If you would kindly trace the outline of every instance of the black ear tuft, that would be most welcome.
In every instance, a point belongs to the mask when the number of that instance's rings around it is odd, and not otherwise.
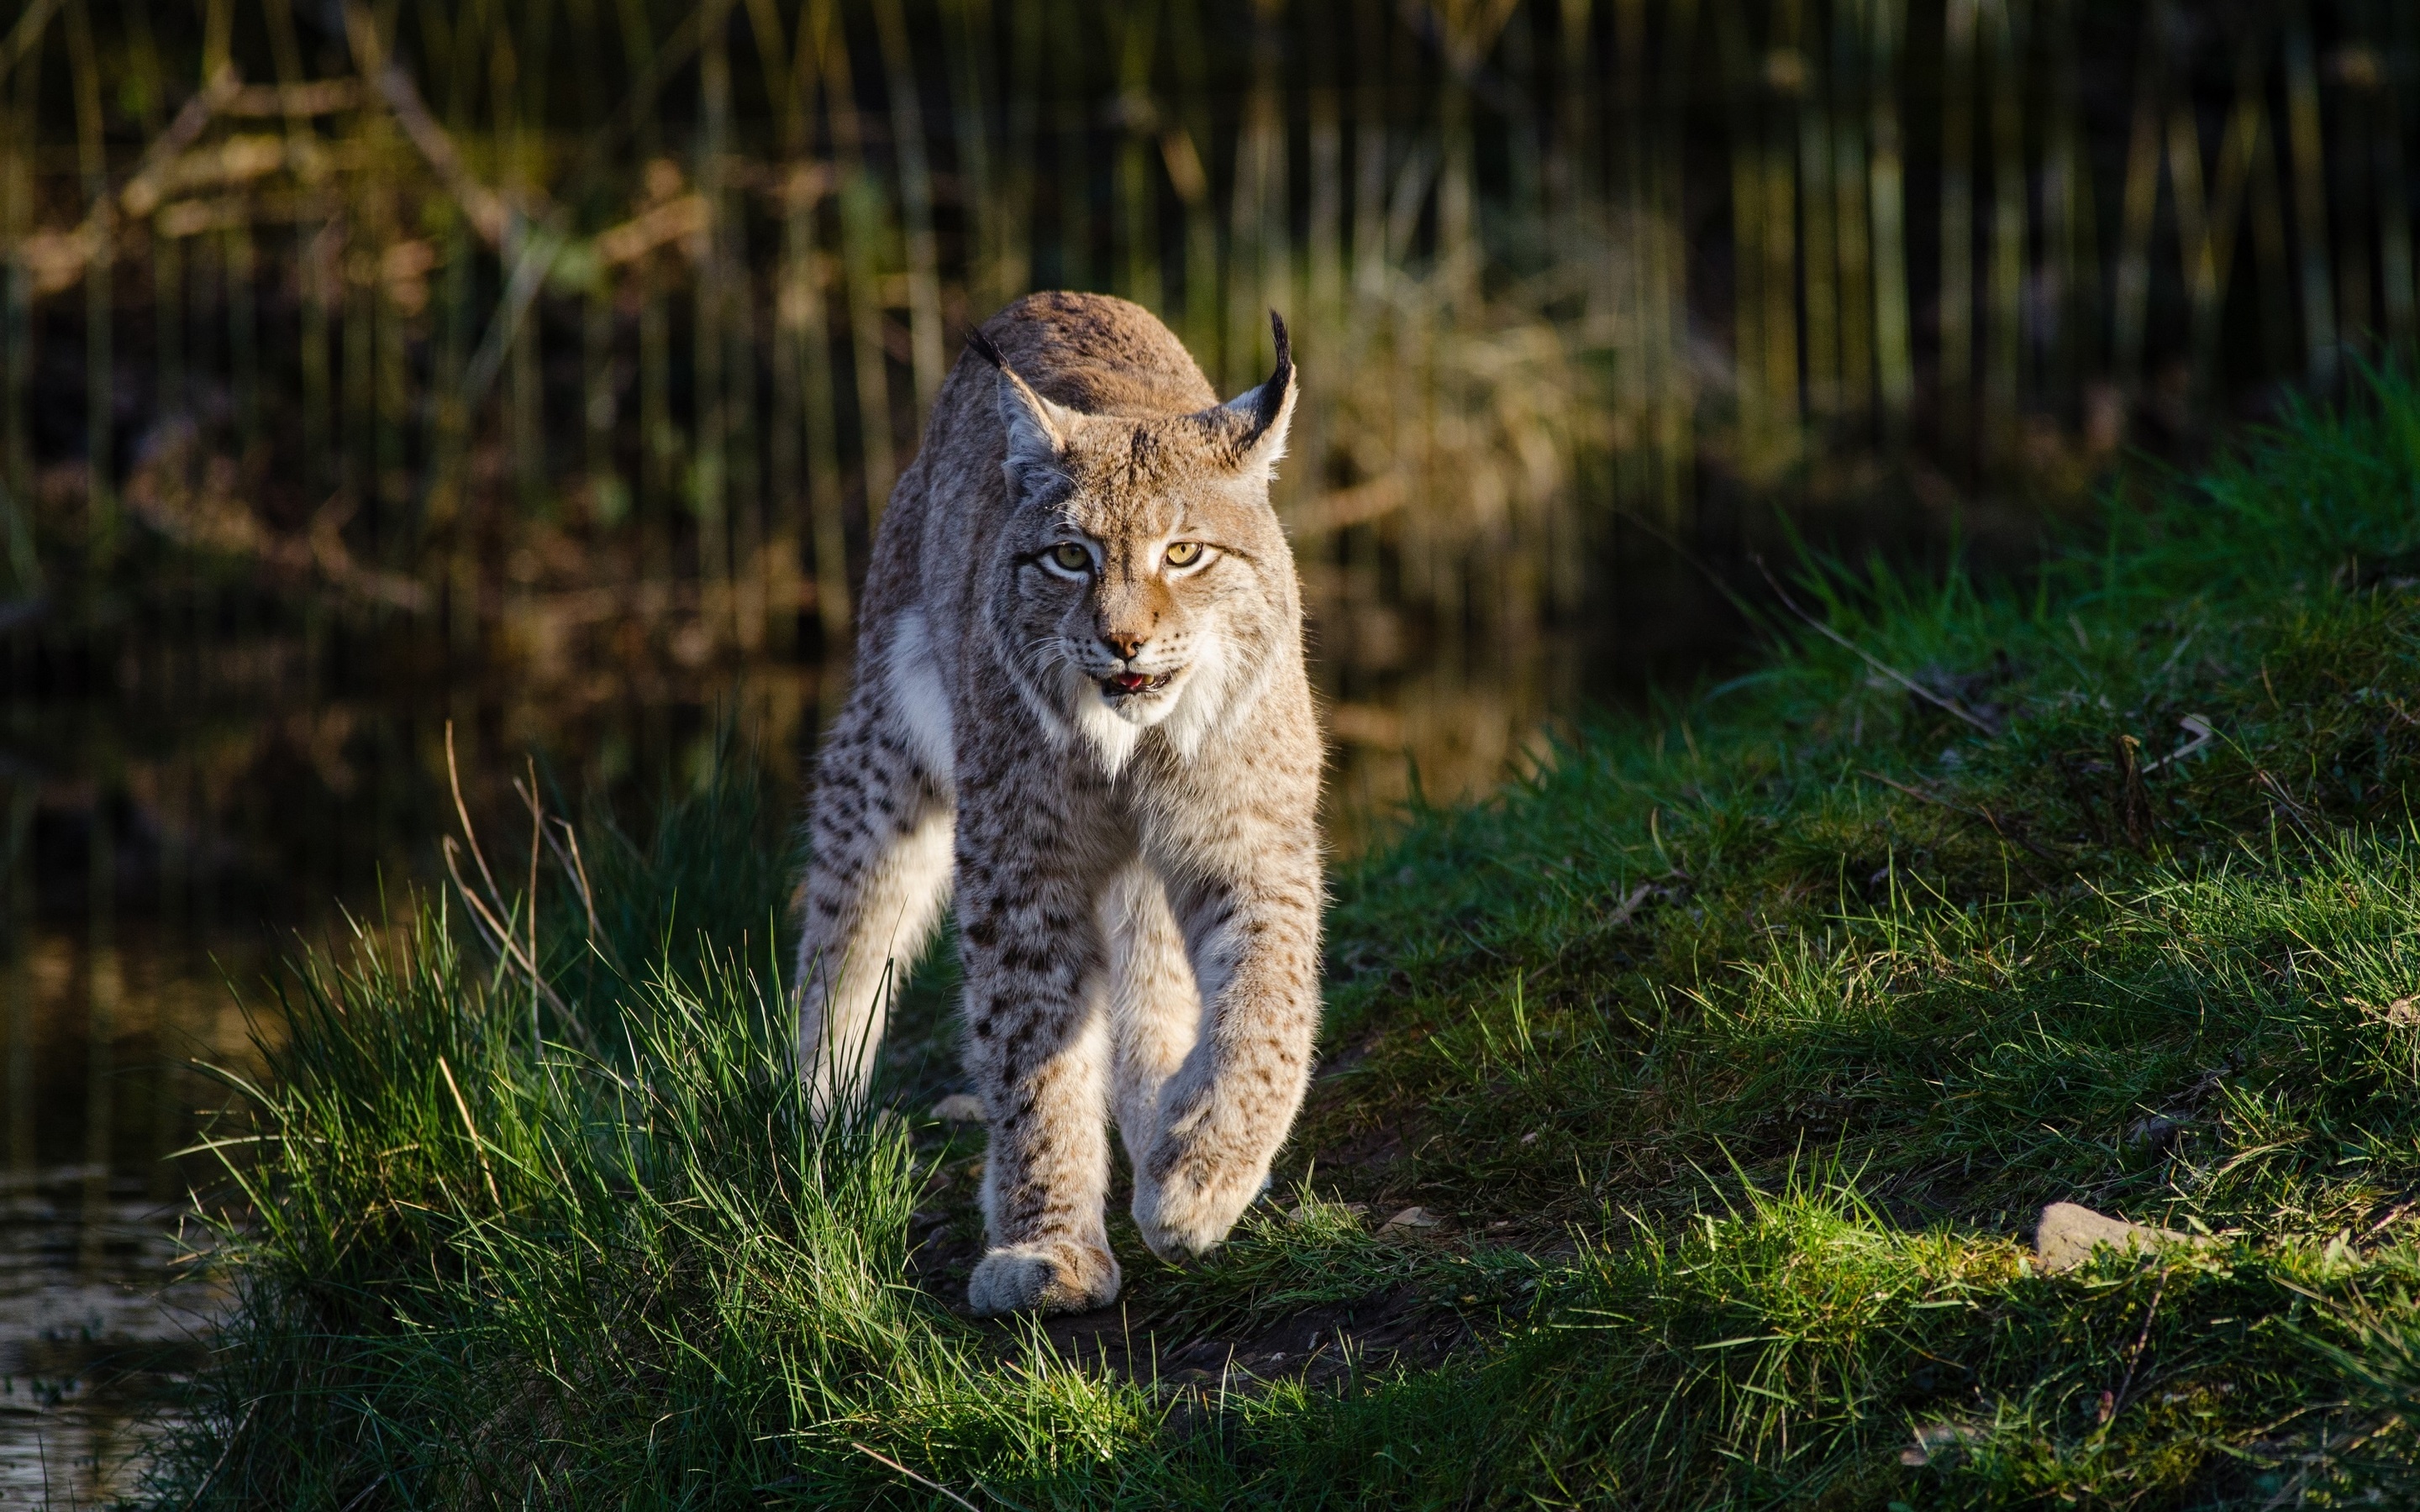
[[[967,346],[998,370],[1007,371],[1007,364],[1002,354],[992,341],[979,327],[970,331],[967,336]],[[1280,351],[1283,351],[1283,338],[1280,334]]]
[[[1282,409],[1292,385],[1294,364],[1291,357],[1289,333],[1282,318],[1275,309],[1269,311],[1275,351],[1275,365],[1271,377],[1259,390],[1258,414],[1254,417],[1253,433],[1257,435],[1274,422]]]
[[[1241,466],[1249,458],[1265,471],[1282,456],[1296,381],[1289,334],[1282,319],[1273,309],[1270,316],[1276,356],[1275,367],[1267,381],[1226,402],[1189,417],[1215,447],[1220,448],[1233,465]]]

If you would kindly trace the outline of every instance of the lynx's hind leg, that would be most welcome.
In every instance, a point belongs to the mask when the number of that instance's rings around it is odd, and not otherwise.
[[[946,758],[947,713],[928,666],[922,662],[922,616],[907,615],[892,634],[873,675],[861,675],[822,752],[809,822],[811,860],[798,898],[801,928],[795,985],[799,996],[799,1063],[818,1116],[863,1087],[875,1064],[892,991],[914,964],[947,902],[953,868],[954,807]]]
[[[1157,872],[1140,859],[1123,871],[1107,890],[1102,908],[1110,958],[1109,1013],[1113,1044],[1112,1103],[1122,1139],[1136,1175],[1138,1205],[1143,1203],[1151,1149],[1159,1129],[1161,1090],[1192,1053],[1201,1032],[1203,1007],[1183,939]]]

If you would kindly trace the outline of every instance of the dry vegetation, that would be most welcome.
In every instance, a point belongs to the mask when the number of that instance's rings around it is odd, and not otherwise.
[[[560,674],[598,658],[697,660],[845,636],[852,571],[966,323],[1037,284],[1116,289],[1162,312],[1229,388],[1258,376],[1264,305],[1286,309],[1312,390],[1284,504],[1321,598],[1404,606],[1450,625],[1527,625],[1573,606],[1610,511],[1721,534],[1742,493],[1845,505],[1895,496],[1937,528],[1962,500],[2075,499],[2122,442],[2186,443],[2287,377],[2331,392],[2356,358],[2413,351],[2415,297],[2402,98],[2418,54],[2406,8],[2370,4],[2081,7],[2066,0],[1260,2],[1233,16],[1190,0],[1102,7],[936,0],[330,4],[32,0],[0,39],[0,562],[21,600],[181,602],[196,583],[331,595],[370,618]]]

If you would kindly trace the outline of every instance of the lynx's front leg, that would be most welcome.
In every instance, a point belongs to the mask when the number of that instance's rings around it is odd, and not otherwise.
[[[1108,1128],[1109,1040],[1103,1002],[1107,958],[1096,912],[1096,879],[1109,870],[1094,855],[1101,826],[1096,814],[1073,826],[1070,796],[1036,782],[976,787],[959,832],[961,934],[969,1066],[986,1108],[990,1135],[982,1195],[990,1248],[970,1280],[970,1304],[977,1313],[1084,1310],[1108,1304],[1118,1292],[1122,1274],[1109,1244],[1103,1217],[1109,1172]]]
[[[1198,1255],[1218,1244],[1262,1189],[1305,1094],[1320,1006],[1318,980],[1321,885],[1315,843],[1305,834],[1260,836],[1260,843],[1233,849],[1241,864],[1223,875],[1197,870],[1173,898],[1209,1011],[1202,1039],[1160,1092],[1158,1135],[1137,1161],[1133,1212],[1146,1243],[1164,1259]]]
[[[811,861],[798,896],[800,933],[794,986],[799,997],[799,1063],[818,1119],[860,1101],[873,1073],[893,985],[915,962],[940,914],[950,884],[953,820],[945,752],[926,749],[903,709],[898,678],[885,662],[886,642],[874,641],[865,669],[825,744],[810,815]]]

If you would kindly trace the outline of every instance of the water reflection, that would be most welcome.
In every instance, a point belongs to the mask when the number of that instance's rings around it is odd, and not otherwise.
[[[9,1172],[0,1208],[0,1503],[67,1505],[95,1502],[130,1490],[163,1381],[200,1363],[198,1330],[221,1297],[213,1287],[188,1277],[180,1267],[182,1199],[163,1203],[148,1190],[147,1177],[72,1165]]]
[[[835,680],[812,668],[780,667],[620,679],[607,690],[350,676],[327,650],[260,639],[213,647],[171,640],[101,646],[0,645],[0,1003],[7,1031],[0,1104],[8,1164],[0,1198],[0,1504],[93,1504],[128,1491],[140,1472],[138,1425],[159,1409],[166,1383],[196,1361],[197,1329],[216,1296],[178,1266],[191,1185],[214,1178],[207,1157],[170,1158],[202,1134],[226,1092],[193,1062],[256,1073],[259,1036],[278,1032],[265,981],[302,941],[334,941],[354,918],[402,917],[434,879],[435,838],[452,824],[442,746],[452,721],[473,812],[500,816],[512,806],[508,779],[533,755],[564,795],[592,795],[635,818],[648,797],[705,774],[728,729],[775,774],[792,772]],[[87,674],[96,662],[116,675],[99,690]]]
[[[22,856],[40,813],[20,787],[15,945],[5,974],[7,1174],[0,1176],[0,1500],[72,1505],[123,1489],[136,1444],[130,1427],[165,1376],[196,1359],[195,1328],[215,1299],[212,1288],[178,1272],[186,1182],[165,1155],[194,1138],[199,1108],[215,1100],[215,1088],[183,1064],[190,1056],[240,1068],[249,1057],[241,1014],[197,961],[146,924],[128,942],[114,906],[102,906],[63,928],[23,907],[29,868]],[[108,826],[89,827],[108,855]]]

